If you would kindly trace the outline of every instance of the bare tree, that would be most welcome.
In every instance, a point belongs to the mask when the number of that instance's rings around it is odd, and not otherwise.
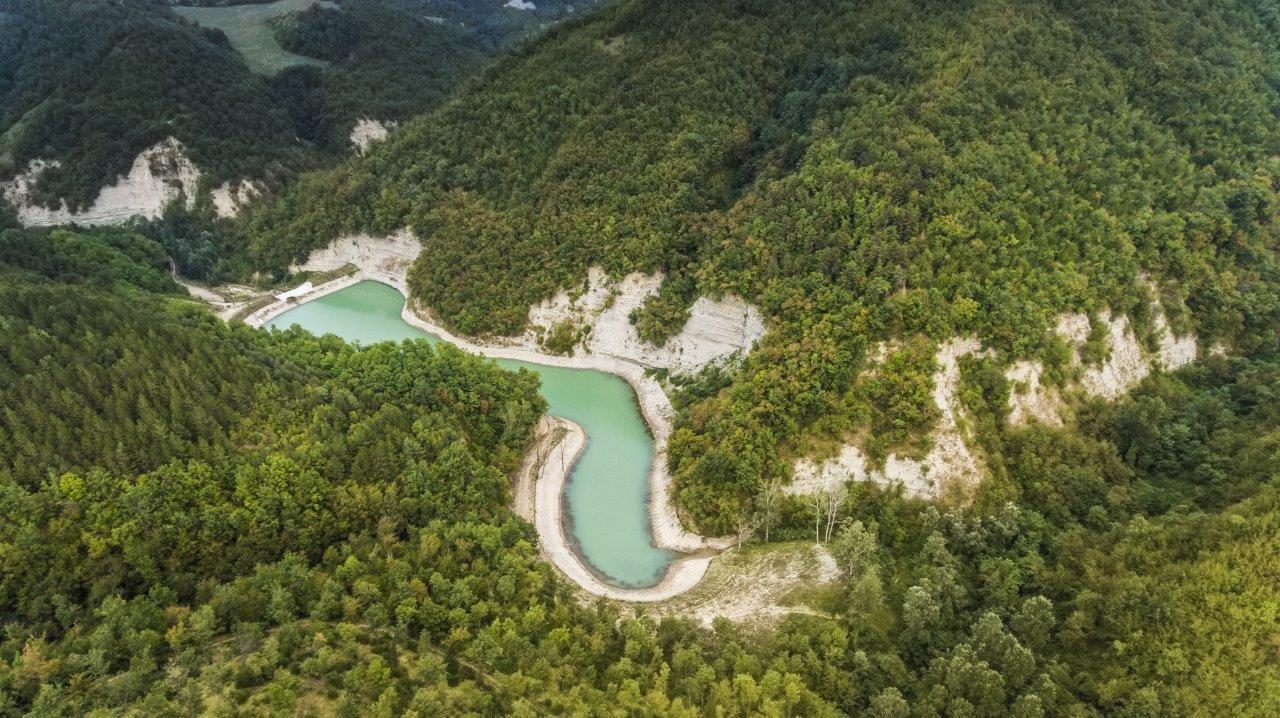
[[[775,474],[768,478],[762,486],[756,500],[756,504],[764,530],[764,540],[767,544],[770,539],[770,531],[775,512],[782,493],[782,484],[781,477]]]
[[[832,537],[832,533],[837,523],[840,511],[846,500],[847,492],[845,485],[841,484],[840,486],[828,488],[825,494],[826,501],[825,506],[826,527],[825,530],[825,541],[830,542]]]
[[[825,490],[818,490],[808,495],[809,502],[814,511],[815,517],[815,543],[821,543],[821,528],[824,511],[827,501]]]
[[[759,521],[748,512],[743,511],[738,517],[736,524],[736,548],[740,549],[743,544],[749,541],[752,536],[759,525]]]

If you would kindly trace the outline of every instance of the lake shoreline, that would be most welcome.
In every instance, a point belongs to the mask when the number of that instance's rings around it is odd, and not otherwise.
[[[275,301],[243,318],[246,324],[260,328],[276,316],[308,302],[368,280],[380,282],[397,290],[407,298],[400,317],[407,323],[461,349],[493,359],[508,359],[555,367],[595,370],[622,377],[629,385],[655,446],[648,479],[648,511],[653,546],[683,554],[667,566],[661,579],[651,587],[632,589],[614,586],[602,580],[567,539],[562,522],[562,501],[573,463],[569,462],[562,476],[542,471],[535,488],[539,497],[545,492],[558,497],[556,501],[535,503],[534,523],[547,555],[558,569],[589,593],[620,601],[637,602],[661,601],[687,591],[701,580],[714,556],[733,544],[732,537],[704,538],[684,529],[676,512],[672,495],[673,487],[666,465],[666,447],[675,413],[662,387],[640,364],[615,357],[590,354],[583,356],[555,356],[527,349],[487,344],[456,336],[437,323],[409,297],[404,264],[371,261],[357,265],[357,271],[313,287],[302,293]],[[585,434],[577,448],[563,440],[549,450],[579,452],[585,447]]]

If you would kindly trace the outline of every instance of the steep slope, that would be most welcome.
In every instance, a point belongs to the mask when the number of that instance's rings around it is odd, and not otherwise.
[[[1275,345],[1280,318],[1275,230],[1280,124],[1280,19],[1271,5],[1248,0],[1109,3],[1093,0],[1062,2],[880,0],[869,3],[729,1],[680,4],[636,0],[550,34],[438,111],[406,126],[372,156],[308,179],[286,200],[257,218],[251,250],[263,267],[284,265],[344,234],[412,228],[425,245],[411,282],[414,293],[449,325],[465,333],[519,334],[533,305],[583,285],[593,265],[614,276],[662,270],[668,283],[632,317],[648,339],[659,344],[680,327],[697,296],[735,294],[757,305],[769,317],[769,334],[727,387],[690,406],[670,451],[685,506],[709,531],[725,531],[771,476],[789,474],[792,457],[850,442],[872,441],[872,460],[925,458],[940,413],[933,405],[929,362],[899,375],[890,393],[883,382],[864,380],[876,342],[911,339],[922,358],[951,340],[974,341],[1004,365],[1035,359],[1037,377],[1066,392],[1109,354],[1105,314],[1139,355],[1156,354],[1156,316],[1168,323],[1170,340],[1249,352]],[[1092,329],[1077,348],[1053,331],[1063,314],[1093,314]]]
[[[1151,375],[1126,398],[1085,404],[1071,426],[996,427],[985,436],[999,475],[974,506],[945,509],[861,484],[852,486],[828,545],[813,547],[814,515],[796,501],[777,505],[772,539],[804,544],[760,545],[718,564],[706,592],[660,608],[661,621],[604,604],[583,606],[535,549],[532,529],[507,511],[507,478],[543,406],[532,375],[508,373],[463,352],[419,342],[358,347],[296,331],[268,333],[218,321],[176,293],[159,245],[128,230],[9,230],[0,232],[0,527],[0,714],[534,715],[807,716],[1275,715],[1280,708],[1280,671],[1274,639],[1280,576],[1280,360],[1214,357],[1172,375]],[[989,358],[960,358],[956,399],[983,423],[999,417],[1006,403]],[[914,339],[876,357],[884,378],[930,370],[927,343]],[[777,626],[731,624],[782,615]]]
[[[141,292],[150,279],[166,280],[153,264],[160,247],[120,230],[96,230],[70,243],[68,231],[0,232],[0,515],[0,617],[9,628],[0,642],[0,713],[196,715],[212,711],[337,715],[483,715],[603,713],[620,708],[692,717],[706,687],[764,683],[766,670],[711,663],[709,640],[693,632],[659,645],[653,623],[583,606],[538,554],[530,527],[507,511],[507,482],[544,407],[534,374],[508,372],[459,350],[418,341],[359,348],[299,331],[265,332],[217,321],[192,303]],[[771,671],[763,689],[716,701],[742,712],[780,704],[806,716],[838,713],[793,671]],[[685,646],[684,667],[706,667],[697,686],[665,688],[665,650]],[[90,247],[118,249],[113,265],[75,262]]]
[[[34,159],[59,162],[42,173],[29,198],[33,204],[57,206],[63,198],[73,211],[91,203],[100,188],[114,184],[142,151],[171,136],[184,143],[191,159],[217,182],[250,174],[264,176],[275,163],[287,161],[296,150],[288,116],[276,102],[268,85],[248,72],[239,57],[214,35],[205,33],[150,3],[84,3],[61,0],[16,0],[0,30],[0,173],[23,172]]]
[[[340,2],[202,3],[218,7],[188,8],[157,0],[82,3],[75,0],[13,0],[0,15],[0,179],[21,178],[23,191],[4,191],[26,224],[115,221],[131,215],[157,216],[177,193],[152,192],[143,197],[112,197],[93,208],[104,188],[137,185],[131,166],[159,143],[176,140],[201,176],[194,181],[165,175],[160,179],[223,218],[234,214],[242,205],[300,169],[313,168],[353,152],[352,130],[360,121],[383,128],[438,105],[454,88],[520,39],[570,14],[574,7],[561,2],[544,12],[520,12],[494,4],[462,14],[471,19],[506,17],[505,30],[473,27],[433,14],[426,4],[388,0],[344,0]]]

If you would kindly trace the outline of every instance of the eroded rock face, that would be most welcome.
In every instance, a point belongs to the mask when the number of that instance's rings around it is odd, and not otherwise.
[[[211,198],[216,214],[220,218],[234,218],[248,204],[261,195],[261,188],[255,183],[247,179],[242,179],[234,183],[228,181],[211,191]]]
[[[1100,365],[1083,369],[1079,387],[1089,395],[1112,399],[1122,396],[1151,373],[1157,365],[1166,370],[1175,370],[1195,360],[1200,352],[1195,335],[1180,336],[1173,333],[1160,302],[1152,302],[1153,325],[1158,348],[1154,355],[1148,353],[1135,333],[1128,317],[1104,311],[1098,316],[1107,329],[1108,356]],[[1056,389],[1041,386],[1042,366],[1037,362],[1017,362],[1006,373],[1006,377],[1016,385],[1009,401],[1011,425],[1018,426],[1034,420],[1050,425],[1061,425],[1062,398]],[[1065,314],[1060,317],[1055,331],[1075,351],[1074,364],[1080,365],[1080,351],[1090,332],[1091,322],[1085,314]]]
[[[699,297],[690,308],[690,316],[681,332],[658,347],[641,340],[629,316],[660,289],[664,276],[633,273],[614,284],[598,266],[589,270],[587,289],[576,298],[564,292],[531,308],[529,315],[530,330],[519,340],[532,348],[537,346],[538,337],[563,322],[573,322],[590,331],[582,349],[591,354],[615,357],[650,367],[667,369],[673,373],[692,374],[709,365],[726,361],[735,356],[745,356],[765,333],[764,321],[758,310],[740,298],[731,295],[720,299]]]
[[[1035,421],[1051,426],[1061,426],[1063,422],[1059,412],[1062,405],[1062,399],[1056,388],[1044,386],[1040,379],[1045,367],[1038,361],[1019,361],[1010,366],[1005,373],[1005,377],[1010,383],[1009,409],[1008,422],[1013,426],[1020,426]]]
[[[100,225],[121,223],[133,217],[157,218],[169,204],[181,197],[188,208],[193,208],[201,174],[197,167],[188,159],[181,143],[171,137],[140,153],[133,163],[128,174],[118,177],[115,183],[102,189],[91,206],[81,211],[71,211],[64,201],[59,208],[47,208],[31,203],[32,190],[40,175],[49,168],[59,166],[56,161],[33,160],[25,172],[0,187],[5,197],[16,209],[19,221],[25,226],[50,226],[63,224]]]
[[[795,462],[793,483],[784,489],[788,494],[806,494],[835,489],[848,480],[871,481],[884,485],[902,485],[907,495],[936,496],[943,488],[976,484],[985,474],[985,465],[969,448],[960,421],[962,411],[957,400],[960,357],[985,354],[975,338],[952,339],[938,349],[936,360],[939,368],[933,377],[933,400],[939,412],[939,418],[933,436],[933,446],[923,459],[911,459],[892,454],[886,459],[883,468],[873,468],[860,447],[845,445],[836,457],[820,462],[805,458]]]
[[[1180,336],[1173,334],[1164,311],[1157,303],[1154,322],[1158,343],[1158,358],[1162,367],[1166,370],[1172,371],[1187,365],[1196,360],[1199,352],[1198,340],[1194,334]]]
[[[1162,306],[1157,302],[1152,304],[1153,323],[1158,349],[1153,356],[1148,354],[1133,329],[1128,317],[1103,311],[1098,318],[1107,328],[1109,354],[1100,366],[1086,368],[1080,378],[1081,388],[1090,395],[1111,399],[1120,397],[1148,376],[1157,365],[1167,370],[1177,369],[1195,360],[1199,352],[1198,341],[1194,335],[1177,336],[1172,332]],[[1080,349],[1089,333],[1090,321],[1085,315],[1064,315],[1057,332],[1075,349],[1075,363],[1080,364]]]
[[[382,141],[386,139],[392,126],[377,120],[366,118],[362,118],[357,121],[350,134],[350,140],[355,149],[357,154],[364,155],[374,143]]]
[[[291,266],[291,271],[307,271],[324,272],[339,269],[349,264],[354,264],[374,274],[380,279],[400,288],[405,288],[408,271],[421,251],[421,244],[407,228],[383,238],[365,234],[342,237],[324,248],[313,251],[305,263]]]
[[[1106,326],[1110,352],[1100,366],[1087,368],[1081,378],[1081,384],[1087,393],[1109,399],[1117,398],[1150,374],[1151,362],[1144,356],[1141,345],[1132,328],[1128,317],[1123,315],[1112,316],[1108,310],[1100,314],[1100,320]]]
[[[961,424],[962,410],[955,402],[958,380],[958,359],[967,354],[984,354],[975,339],[951,340],[939,350],[937,360],[941,370],[934,376],[934,399],[940,417],[933,436],[933,448],[922,462],[890,455],[882,469],[872,467],[866,455],[855,445],[845,445],[835,457],[822,461],[806,458],[798,459],[793,468],[794,481],[785,490],[791,494],[806,494],[833,489],[850,480],[903,485],[909,495],[932,495],[959,482],[972,485],[986,472],[980,459],[970,450]],[[1082,369],[1078,388],[1089,395],[1112,399],[1122,396],[1159,366],[1170,371],[1194,361],[1200,352],[1195,335],[1178,336],[1173,333],[1161,304],[1152,302],[1153,327],[1158,348],[1153,354],[1145,351],[1127,316],[1101,312],[1098,319],[1107,327],[1109,354],[1100,365]],[[1066,406],[1058,389],[1042,383],[1044,365],[1035,361],[1017,361],[1007,368],[1004,375],[1011,385],[1008,422],[1014,427],[1034,422],[1061,427]],[[1081,366],[1080,352],[1090,333],[1092,323],[1086,314],[1068,313],[1059,317],[1054,331],[1075,351],[1074,365]]]

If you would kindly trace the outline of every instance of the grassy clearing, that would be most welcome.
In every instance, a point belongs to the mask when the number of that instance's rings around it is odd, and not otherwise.
[[[221,30],[253,71],[265,75],[273,75],[287,67],[306,64],[325,66],[326,62],[288,52],[276,41],[270,21],[287,14],[303,11],[314,5],[333,8],[334,4],[325,0],[279,0],[268,4],[245,5],[218,7],[173,7],[174,12],[201,25]]]
[[[753,545],[727,552],[713,562],[702,582],[688,592],[670,600],[654,604],[650,610],[661,615],[678,615],[697,619],[708,625],[717,617],[724,617],[736,622],[754,624],[771,624],[790,613],[827,614],[826,608],[838,591],[839,572],[826,550],[809,542],[794,542],[781,544]]]

